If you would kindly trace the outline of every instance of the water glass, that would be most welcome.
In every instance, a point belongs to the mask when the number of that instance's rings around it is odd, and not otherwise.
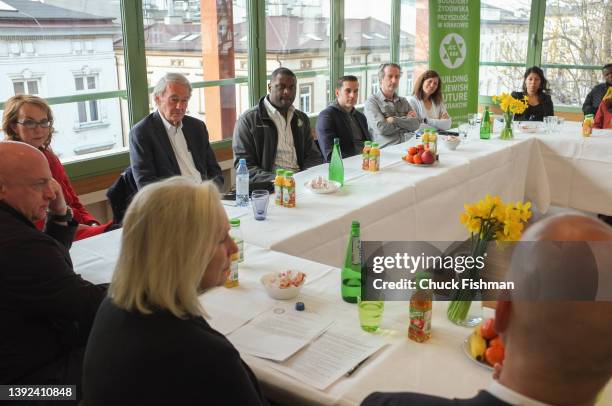
[[[557,124],[557,117],[555,116],[545,116],[544,119],[545,128],[547,133],[548,134],[552,133],[556,128]]]
[[[463,138],[463,141],[467,141],[468,134],[470,127],[470,125],[464,123],[459,125],[458,130],[459,136]]]
[[[478,125],[479,121],[479,117],[478,113],[473,113],[475,114],[468,114],[468,124],[472,127]]]
[[[378,330],[384,309],[384,301],[363,301],[359,298],[358,305],[358,309],[360,324],[361,328],[365,331],[370,332],[374,332]]]
[[[266,190],[254,190],[251,195],[252,206],[255,220],[261,221],[266,219],[267,211],[269,200],[269,192]]]

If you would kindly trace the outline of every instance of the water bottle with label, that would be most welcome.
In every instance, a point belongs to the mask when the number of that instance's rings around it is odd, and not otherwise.
[[[236,206],[243,207],[247,207],[249,204],[249,174],[245,159],[240,159],[238,167],[236,171]]]
[[[357,221],[353,221],[351,227],[344,263],[341,273],[341,294],[344,301],[351,303],[357,303],[358,298],[361,294],[361,251],[360,228],[360,223]]]

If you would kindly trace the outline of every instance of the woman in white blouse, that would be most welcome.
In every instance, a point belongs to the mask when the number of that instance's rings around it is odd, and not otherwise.
[[[446,130],[450,129],[452,122],[443,103],[441,78],[437,72],[432,70],[426,70],[416,81],[414,87],[413,96],[409,97],[408,101],[422,123],[421,127],[434,127],[440,130]]]

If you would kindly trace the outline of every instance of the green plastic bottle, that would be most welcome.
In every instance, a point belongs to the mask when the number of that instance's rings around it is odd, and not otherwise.
[[[342,157],[340,150],[339,142],[339,138],[334,138],[334,146],[333,144],[332,154],[329,166],[328,175],[329,180],[332,180],[338,182],[343,186],[344,178],[344,171]]]
[[[490,139],[492,131],[491,116],[489,108],[489,106],[485,106],[485,111],[484,111],[480,127],[480,138],[483,139]]]
[[[361,295],[361,252],[360,229],[360,223],[357,221],[352,221],[351,229],[343,267],[341,273],[341,292],[343,300],[350,303],[357,303],[358,299]]]

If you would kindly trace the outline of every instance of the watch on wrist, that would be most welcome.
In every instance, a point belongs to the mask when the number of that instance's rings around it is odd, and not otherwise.
[[[72,211],[70,207],[67,207],[65,215],[61,215],[49,213],[48,216],[50,221],[59,222],[69,222],[73,219],[73,215]]]

